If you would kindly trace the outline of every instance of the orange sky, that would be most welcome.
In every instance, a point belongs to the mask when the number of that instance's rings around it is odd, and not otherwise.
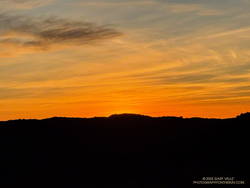
[[[13,0],[3,0],[0,10],[0,120],[24,118],[45,118],[55,116],[83,117],[106,116],[116,113],[137,113],[155,116],[216,117],[222,118],[235,116],[243,112],[250,111],[250,39],[249,10],[250,1],[242,0],[235,1],[227,0],[220,2],[213,0],[170,0],[140,0],[136,1],[128,0],[103,0],[49,0],[45,1],[37,0],[26,0],[21,3]]]

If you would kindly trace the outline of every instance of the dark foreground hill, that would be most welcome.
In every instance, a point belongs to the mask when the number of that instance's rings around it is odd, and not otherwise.
[[[129,187],[143,187],[147,188],[170,187],[184,187],[191,186],[194,181],[198,181],[205,177],[211,177],[215,178],[222,177],[233,177],[238,181],[244,180],[248,184],[249,166],[249,137],[250,115],[246,114],[230,119],[210,119],[192,118],[188,119],[173,117],[152,118],[147,116],[126,114],[128,115],[114,115],[108,118],[92,118],[88,119],[72,118],[55,118],[40,120],[20,120],[0,122],[0,187],[11,185],[18,187],[22,185],[36,187],[79,187],[83,188],[102,187],[118,188]]]

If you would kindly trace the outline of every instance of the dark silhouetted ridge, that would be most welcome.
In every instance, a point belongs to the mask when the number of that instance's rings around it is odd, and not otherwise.
[[[125,113],[123,114],[114,114],[108,117],[112,119],[118,119],[116,118],[123,119],[137,119],[142,118],[140,119],[145,118],[152,118],[152,117],[144,115],[138,114]]]
[[[0,187],[12,186],[17,187],[21,186],[42,187],[52,186],[57,187],[81,187],[92,188],[96,187],[123,188],[135,188],[190,187],[194,180],[200,180],[204,177],[235,177],[238,181],[243,180],[248,184],[249,176],[249,154],[248,150],[250,141],[249,132],[250,119],[248,113],[239,115],[235,118],[223,119],[186,118],[178,117],[153,117],[136,114],[116,114],[109,117],[77,118],[56,117],[42,120],[17,120],[0,122]]]
[[[250,112],[246,112],[248,113],[243,113],[238,116],[237,115],[237,119],[246,119],[250,120]]]

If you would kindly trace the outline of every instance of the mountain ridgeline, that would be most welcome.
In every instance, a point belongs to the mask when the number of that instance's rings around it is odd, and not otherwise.
[[[237,118],[221,119],[186,118],[178,117],[152,117],[134,114],[113,115],[109,117],[83,118],[68,118],[58,117],[40,120],[16,120],[0,122],[0,186],[21,185],[36,187],[43,187],[48,185],[72,187],[82,187],[86,188],[99,187],[127,187],[132,188],[142,187],[147,188],[192,186],[194,180],[200,180],[204,177],[234,177],[247,183],[249,172],[249,138],[250,113],[240,114]]]

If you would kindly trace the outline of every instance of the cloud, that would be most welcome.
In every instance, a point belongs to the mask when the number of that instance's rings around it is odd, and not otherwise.
[[[31,48],[41,50],[46,50],[50,48],[54,45],[67,46],[78,45],[82,45],[89,44],[94,42],[119,36],[122,34],[114,29],[107,26],[103,26],[97,25],[93,23],[87,22],[77,21],[55,17],[45,18],[33,18],[22,16],[12,16],[5,14],[0,14],[0,46],[4,45],[4,46],[12,48]]]
[[[202,38],[212,39],[215,38],[230,36],[233,35],[236,35],[247,32],[247,34],[250,30],[250,27],[246,27],[244,28],[239,28],[231,30],[224,31],[219,33],[213,34]]]
[[[89,6],[96,6],[100,7],[105,6],[138,6],[149,5],[153,5],[157,2],[150,0],[140,0],[134,1],[135,0],[118,1],[117,0],[111,1],[98,1],[88,0],[84,0],[86,1],[82,1],[70,2],[76,5]]]
[[[209,8],[204,7],[203,5],[197,4],[176,4],[172,3],[167,5],[168,9],[168,10],[172,12],[173,13],[191,13],[191,12],[201,16],[212,16],[221,15],[224,13],[221,11]]]
[[[9,10],[10,9],[29,9],[38,7],[47,5],[54,1],[55,0],[0,0],[1,5],[1,9]]]
[[[222,2],[221,2],[217,0],[156,0],[160,2],[174,3],[178,3],[183,4],[183,3],[188,4],[209,4],[207,3],[213,4],[217,4],[217,5],[221,4],[225,4],[226,2],[229,3],[235,2],[235,0],[225,0]],[[241,1],[243,0],[238,0]]]
[[[179,13],[194,13],[201,16],[208,16],[221,15],[223,11],[216,10],[218,9],[209,8],[205,6],[207,2],[208,1],[203,1],[203,3],[196,1],[192,0],[188,1],[162,0],[139,0],[135,1],[129,0],[123,1],[113,0],[101,1],[88,0],[84,1],[77,1],[72,3],[79,6],[96,6],[100,7],[115,6],[119,7],[130,6],[160,6],[161,8],[166,7],[169,12],[178,14]]]

